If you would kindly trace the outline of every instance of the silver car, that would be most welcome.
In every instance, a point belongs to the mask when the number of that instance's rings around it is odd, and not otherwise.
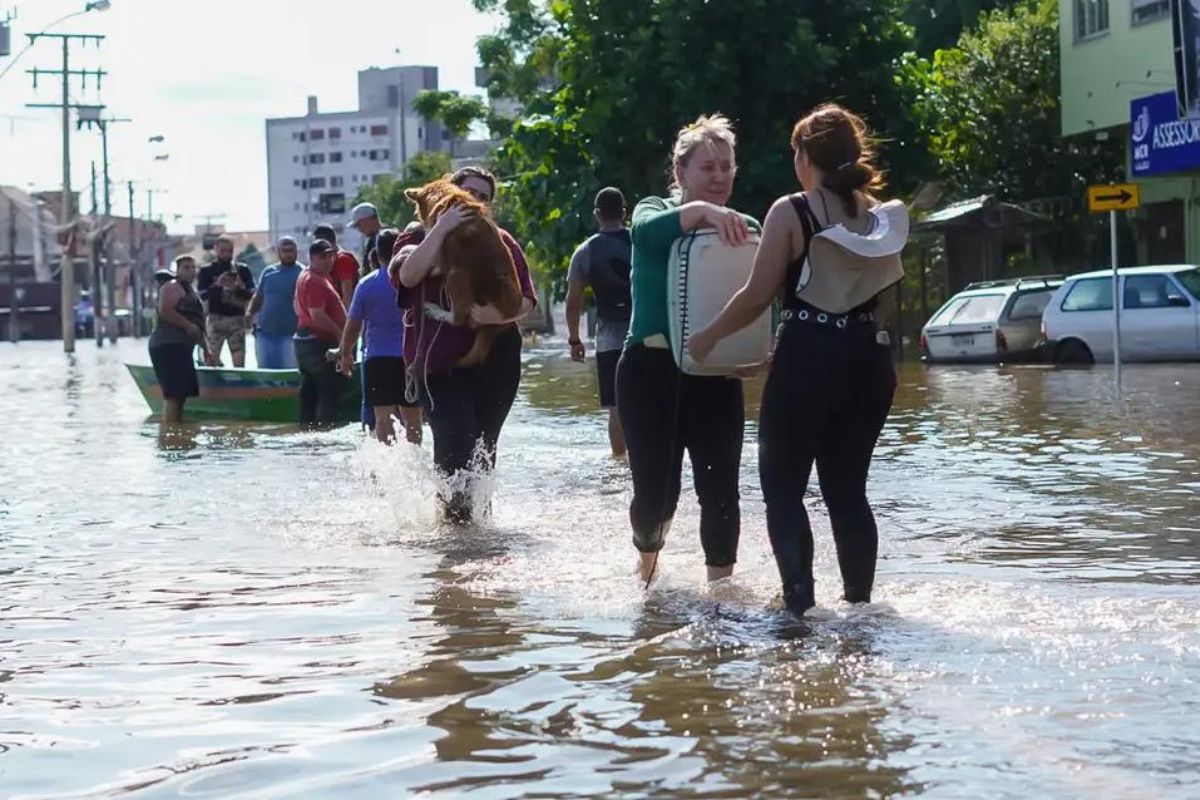
[[[961,363],[1033,360],[1040,335],[1042,312],[1062,281],[1062,276],[1038,276],[1024,278],[974,283],[955,295],[936,312],[922,329],[920,342],[923,359],[929,362]]]
[[[1200,269],[1195,265],[1165,265],[1119,269],[1118,274],[1121,305],[1122,360],[1141,361],[1200,360]],[[1069,277],[1058,290],[1045,311],[1043,318],[1044,349],[1055,363],[1075,363],[1112,362],[1113,354],[1112,270],[1099,270]]]

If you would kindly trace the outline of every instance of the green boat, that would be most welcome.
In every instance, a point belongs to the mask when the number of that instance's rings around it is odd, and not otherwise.
[[[186,401],[185,416],[193,418],[296,423],[299,418],[299,400],[300,372],[293,369],[259,369],[213,368],[196,366],[200,395]],[[126,366],[153,413],[161,414],[162,394],[152,366],[126,363]],[[356,375],[354,379],[346,381],[341,400],[338,419],[345,422],[356,422],[360,420],[361,384]]]

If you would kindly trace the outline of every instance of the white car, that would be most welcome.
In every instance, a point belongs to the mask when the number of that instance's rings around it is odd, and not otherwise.
[[[922,328],[920,343],[923,359],[929,362],[992,362],[1029,360],[1036,357],[1036,348],[1040,339],[1042,312],[1062,280],[1062,276],[1039,276],[973,283],[947,301]]]
[[[1118,270],[1119,282],[1122,361],[1200,360],[1200,269],[1195,265],[1167,265],[1125,268]],[[1112,270],[1098,270],[1069,277],[1055,294],[1043,315],[1043,347],[1050,360],[1059,363],[1082,364],[1113,361],[1113,312]]]

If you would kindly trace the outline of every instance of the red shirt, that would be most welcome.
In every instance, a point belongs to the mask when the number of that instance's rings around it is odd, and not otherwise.
[[[323,308],[326,314],[338,325],[344,327],[346,320],[346,311],[337,292],[326,277],[318,274],[306,268],[297,279],[294,296],[294,308],[298,321],[298,328],[309,330],[312,335],[322,339],[335,340],[340,339],[340,330],[329,330],[314,322],[310,308]]]
[[[359,266],[355,257],[350,251],[339,250],[330,274],[329,279],[340,293],[341,281],[350,280],[356,283],[358,278]]]

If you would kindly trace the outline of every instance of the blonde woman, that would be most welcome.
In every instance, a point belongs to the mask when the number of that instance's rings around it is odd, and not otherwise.
[[[682,456],[687,449],[693,467],[695,488],[701,509],[700,535],[710,581],[730,576],[736,561],[740,524],[738,477],[744,428],[744,405],[741,382],[735,378],[687,376],[678,370],[670,349],[667,289],[671,244],[688,231],[712,227],[726,244],[742,244],[759,222],[727,207],[736,176],[735,135],[728,118],[704,115],[678,133],[671,155],[671,196],[644,198],[634,209],[631,227],[632,253],[630,330],[617,370],[617,409],[626,438],[634,491],[630,511],[634,545],[639,553],[641,578],[651,580],[680,495]]]

